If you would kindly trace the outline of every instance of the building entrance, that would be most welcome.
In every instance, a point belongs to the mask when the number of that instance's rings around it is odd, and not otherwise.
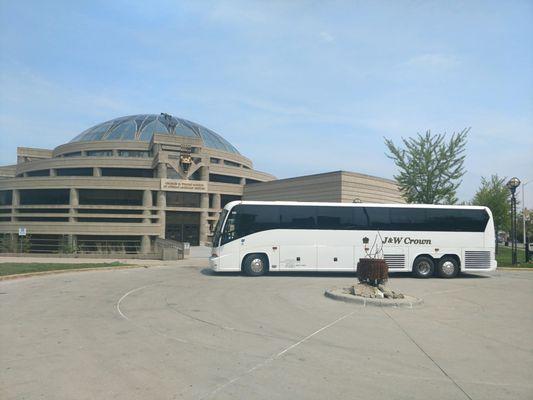
[[[195,246],[199,245],[200,214],[191,212],[176,212],[166,211],[166,227],[165,236],[166,238],[180,242],[189,242],[191,246]]]

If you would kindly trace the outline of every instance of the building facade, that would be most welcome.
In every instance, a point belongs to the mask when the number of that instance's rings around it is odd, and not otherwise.
[[[145,114],[119,118],[102,123],[83,132],[68,143],[60,145],[53,150],[19,147],[17,151],[17,165],[0,167],[0,252],[147,254],[154,253],[156,238],[168,239],[193,245],[208,244],[220,211],[228,202],[235,200],[281,200],[294,201],[404,203],[395,181],[352,172],[340,171],[277,180],[270,174],[254,170],[252,161],[240,154],[237,149],[218,134],[198,124],[166,114]]]
[[[151,253],[156,238],[166,238],[195,245],[208,243],[221,208],[230,201],[242,198],[244,185],[273,180],[275,176],[254,170],[251,160],[241,155],[236,148],[219,135],[201,125],[165,114],[158,115],[148,114],[118,118],[95,126],[85,131],[69,142],[52,149],[18,148],[16,165],[0,167],[0,233],[5,241],[14,239],[22,228],[27,235],[26,250],[48,252],[63,248],[79,252],[112,252],[118,249],[128,253]]]

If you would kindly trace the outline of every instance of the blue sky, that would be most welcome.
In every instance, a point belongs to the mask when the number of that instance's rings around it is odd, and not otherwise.
[[[15,163],[17,146],[53,148],[94,124],[123,115],[166,112],[200,123],[220,133],[255,163],[255,168],[283,177],[343,169],[392,178],[396,167],[385,155],[384,136],[395,140],[428,130],[451,133],[471,126],[466,165],[468,172],[459,191],[460,200],[470,200],[482,177],[495,173],[533,180],[533,1],[264,1],[125,2],[121,1],[0,1],[0,165]],[[526,205],[533,208],[533,182],[526,189]]]

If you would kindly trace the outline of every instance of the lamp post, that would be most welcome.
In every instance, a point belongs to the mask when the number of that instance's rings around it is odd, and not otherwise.
[[[516,231],[516,199],[515,194],[516,190],[520,185],[520,181],[517,177],[513,177],[507,182],[506,187],[510,190],[511,194],[511,229],[512,251],[512,263],[513,265],[517,264],[517,254]]]
[[[525,193],[524,195],[526,185],[531,182],[530,180],[528,181],[522,182],[522,190],[521,188],[522,194],[522,211],[523,231],[523,239],[524,249],[526,245],[526,225],[525,206]]]

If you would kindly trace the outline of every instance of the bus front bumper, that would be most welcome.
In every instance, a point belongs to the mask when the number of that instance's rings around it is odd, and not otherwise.
[[[209,266],[212,270],[216,272],[220,271],[220,262],[219,264],[220,258],[218,257],[211,256],[210,258],[209,256]]]

